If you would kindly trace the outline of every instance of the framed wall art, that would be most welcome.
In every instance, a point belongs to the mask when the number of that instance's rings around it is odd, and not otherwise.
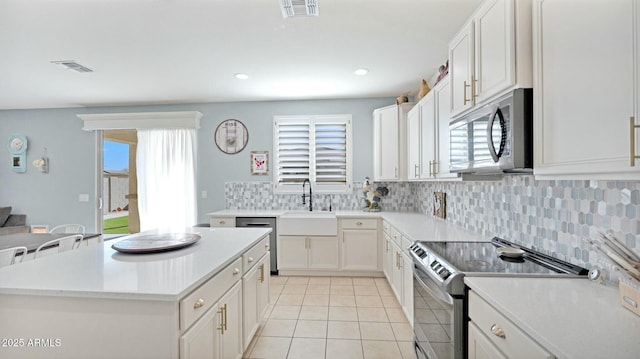
[[[268,175],[268,151],[251,151],[251,175]]]

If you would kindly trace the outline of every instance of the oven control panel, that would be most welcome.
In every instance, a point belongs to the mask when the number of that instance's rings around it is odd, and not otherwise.
[[[437,260],[433,260],[429,266],[438,276],[444,280],[446,280],[451,274],[451,272],[446,268]]]
[[[444,282],[452,275],[453,271],[449,268],[445,266],[445,264],[429,253],[428,249],[422,246],[418,243],[415,243],[409,247],[415,258],[420,260],[424,269],[427,269],[438,277]]]

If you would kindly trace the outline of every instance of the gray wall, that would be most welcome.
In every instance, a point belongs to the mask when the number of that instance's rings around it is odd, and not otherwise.
[[[20,133],[28,136],[27,173],[13,173],[9,165],[10,153],[6,150],[0,150],[0,174],[0,206],[11,205],[16,213],[26,213],[28,224],[40,224],[81,223],[86,225],[89,232],[95,230],[96,146],[96,137],[94,133],[82,131],[82,122],[76,115],[91,113],[160,112],[165,111],[201,111],[203,116],[198,134],[198,222],[209,222],[206,213],[225,208],[224,182],[233,181],[271,181],[272,167],[270,163],[270,176],[250,176],[249,151],[268,151],[272,160],[272,117],[279,115],[351,114],[353,119],[354,169],[354,181],[372,175],[372,148],[373,130],[371,114],[374,109],[394,103],[395,99],[389,98],[368,99],[219,103],[115,107],[0,111],[0,139],[7,139],[11,134]],[[219,123],[230,118],[238,119],[248,127],[249,141],[247,147],[237,155],[224,154],[216,147],[213,137],[214,132]],[[32,161],[40,157],[45,146],[50,160],[50,172],[45,175],[31,165]],[[79,202],[79,194],[89,194],[89,202]],[[200,197],[202,190],[209,194],[206,200]]]

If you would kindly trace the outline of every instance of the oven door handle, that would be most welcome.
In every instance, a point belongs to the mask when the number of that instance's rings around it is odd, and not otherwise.
[[[439,287],[433,288],[430,286],[417,275],[414,272],[414,278],[421,286],[425,290],[431,295],[435,298],[448,305],[453,307],[453,297]],[[415,266],[413,270],[416,270]]]

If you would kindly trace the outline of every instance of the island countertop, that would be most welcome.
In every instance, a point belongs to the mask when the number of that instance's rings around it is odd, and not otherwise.
[[[48,256],[16,265],[0,268],[0,299],[2,294],[18,294],[60,296],[160,300],[173,301],[177,300],[203,283],[237,258],[271,232],[271,229],[246,228],[216,228],[194,227],[188,228],[184,232],[200,234],[201,239],[192,245],[181,249],[165,252],[145,254],[124,254],[112,249],[111,245],[125,237],[70,251]]]

